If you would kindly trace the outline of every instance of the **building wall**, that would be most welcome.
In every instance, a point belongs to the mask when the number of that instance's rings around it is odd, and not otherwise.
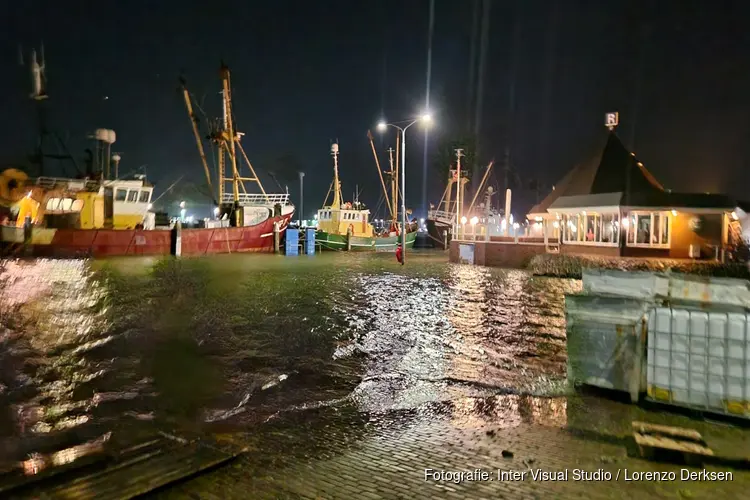
[[[544,245],[535,245],[492,242],[475,241],[477,242],[462,242],[465,243],[474,244],[474,264],[493,267],[524,268],[535,255],[545,254],[546,250]],[[450,244],[449,257],[451,262],[459,262],[459,241],[453,240]]]
[[[707,214],[703,215],[697,214],[680,213],[672,217],[671,247],[669,253],[669,257],[674,258],[689,258],[689,249],[690,245],[696,244],[701,246],[701,256],[705,258],[713,258],[712,246],[722,246],[722,234],[724,216],[721,214]],[[698,231],[693,231],[690,227],[690,220],[695,216],[700,217],[702,222],[701,227]]]
[[[626,257],[656,258],[670,258],[670,249],[662,248],[654,248],[632,247],[625,246],[622,250],[622,255]]]
[[[571,244],[562,244],[560,247],[560,252],[564,254],[577,255],[593,255],[611,257],[616,257],[621,255],[620,248],[617,247],[607,246],[577,245]]]

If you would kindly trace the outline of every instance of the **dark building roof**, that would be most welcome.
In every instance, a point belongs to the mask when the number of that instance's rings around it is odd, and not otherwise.
[[[599,153],[586,162],[578,165],[565,176],[551,193],[540,203],[532,208],[530,213],[544,213],[560,197],[588,195],[610,193],[629,193],[640,192],[649,193],[660,192],[664,189],[653,176],[622,143],[619,138],[614,132],[610,132],[607,137],[606,143]]]
[[[731,200],[724,195],[716,195],[669,193],[623,144],[614,132],[610,132],[602,150],[589,161],[578,165],[562,178],[551,193],[529,211],[530,214],[546,213],[551,208],[566,208],[580,206],[602,206],[614,204],[620,205],[641,206],[710,208],[733,208]],[[606,204],[601,203],[606,200]]]

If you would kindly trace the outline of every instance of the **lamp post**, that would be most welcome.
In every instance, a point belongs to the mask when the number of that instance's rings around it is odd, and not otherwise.
[[[393,123],[388,123],[384,121],[378,123],[377,128],[380,132],[384,132],[389,126],[398,130],[401,134],[401,198],[402,222],[401,233],[402,257],[401,265],[405,265],[406,243],[406,232],[407,228],[406,221],[405,192],[405,154],[406,146],[405,135],[407,129],[416,123],[421,122],[428,124],[433,120],[430,114],[425,114],[418,118],[407,122],[395,122],[398,123],[408,123],[402,127]]]

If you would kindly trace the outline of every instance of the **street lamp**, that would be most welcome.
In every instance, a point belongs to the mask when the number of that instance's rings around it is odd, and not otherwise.
[[[416,123],[421,122],[426,125],[432,122],[432,117],[428,112],[419,117],[408,122],[395,122],[398,123],[407,123],[402,127],[393,123],[388,123],[384,121],[379,122],[376,129],[381,132],[385,132],[389,126],[398,130],[401,134],[401,200],[402,220],[401,237],[402,251],[403,249],[401,264],[405,265],[406,245],[406,232],[407,228],[406,221],[405,192],[405,152],[406,148],[405,135],[407,129]]]

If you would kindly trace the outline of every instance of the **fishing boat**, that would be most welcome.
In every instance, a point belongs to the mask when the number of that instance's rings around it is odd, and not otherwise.
[[[272,252],[294,212],[288,193],[270,193],[264,190],[240,142],[242,134],[236,131],[233,120],[229,69],[222,64],[221,70],[224,117],[211,129],[210,139],[218,148],[218,169],[216,207],[216,218],[204,220],[201,228],[187,229],[177,227],[156,228],[152,209],[154,188],[141,173],[128,178],[119,174],[120,153],[110,153],[116,137],[113,130],[99,129],[89,138],[96,139],[96,162],[91,152],[85,173],[81,172],[78,178],[40,176],[35,178],[18,169],[6,169],[0,176],[0,238],[3,252],[13,254],[21,250],[28,255],[59,257],[100,257],[130,255],[198,255],[210,253],[251,252]],[[44,87],[43,60],[41,65],[36,62],[36,54],[32,53],[32,97],[40,106],[50,98]],[[185,99],[208,182],[212,184],[189,94],[183,85]],[[42,134],[37,155],[42,170],[44,156],[59,157],[44,154]],[[238,154],[242,155],[250,172],[250,177],[242,175]],[[248,193],[244,181],[257,183],[260,193]],[[225,192],[225,183],[231,183],[231,192]],[[76,164],[71,154],[67,158]]]
[[[476,217],[476,224],[486,228],[495,227],[495,221],[499,224],[500,215],[491,207],[492,187],[488,187],[485,193],[486,200],[478,206],[478,210],[474,210],[476,201],[486,183],[494,162],[489,163],[474,195],[466,211],[465,196],[465,188],[469,180],[461,166],[462,152],[459,148],[456,152],[456,169],[450,169],[446,187],[437,208],[431,205],[426,222],[429,237],[434,247],[447,248],[450,241],[455,235],[459,236],[465,234],[466,226],[469,221]],[[455,200],[452,199],[455,184]],[[476,231],[477,227],[473,226],[471,231]]]
[[[392,223],[389,227],[376,231],[373,225],[369,222],[370,210],[357,200],[345,203],[342,198],[341,185],[339,180],[338,163],[339,146],[335,142],[331,147],[334,169],[334,179],[322,207],[317,213],[318,229],[316,233],[316,241],[325,250],[377,251],[394,252],[401,241],[400,226]],[[412,248],[416,238],[416,226],[410,223],[406,235],[406,248]],[[333,195],[332,202],[327,204],[329,196]]]

